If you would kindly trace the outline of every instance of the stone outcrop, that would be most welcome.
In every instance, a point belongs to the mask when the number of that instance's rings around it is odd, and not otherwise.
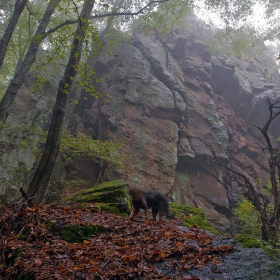
[[[68,111],[67,124],[72,131],[79,131],[100,139],[121,139],[124,147],[122,153],[128,158],[125,167],[121,169],[114,166],[107,166],[104,173],[104,180],[120,179],[131,185],[168,194],[170,201],[185,203],[203,208],[208,219],[222,230],[234,230],[233,211],[236,202],[240,199],[240,191],[234,183],[229,180],[230,176],[227,171],[213,162],[212,151],[222,160],[248,175],[252,179],[267,177],[268,165],[258,145],[263,140],[254,125],[262,126],[268,118],[266,98],[276,101],[280,98],[280,93],[277,84],[279,77],[272,54],[268,53],[247,61],[210,55],[208,43],[211,29],[203,26],[193,17],[189,17],[186,22],[187,30],[183,32],[174,32],[161,39],[146,36],[140,33],[134,33],[130,42],[125,41],[117,46],[111,54],[102,54],[97,60],[90,63],[102,81],[96,85],[97,90],[104,94],[102,98],[94,99],[82,91],[76,89],[71,93],[73,97],[80,98],[80,102]],[[280,134],[280,129],[276,122],[271,127],[270,134],[275,140]],[[90,165],[79,164],[79,170],[83,169],[83,173],[92,173]],[[92,176],[92,184],[97,183],[97,176]],[[75,178],[80,177],[74,169]],[[70,171],[68,178],[72,176]]]

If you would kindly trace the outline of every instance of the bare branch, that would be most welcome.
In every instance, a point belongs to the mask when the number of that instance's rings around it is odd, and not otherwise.
[[[75,23],[79,22],[79,19],[75,20],[67,20],[59,25],[53,28],[48,30],[48,31],[43,34],[42,33],[42,38],[45,38],[46,37],[50,34],[55,32],[63,27],[67,25],[75,24]]]
[[[141,14],[143,14],[145,9],[146,9],[153,4],[158,3],[162,3],[171,1],[169,0],[159,0],[157,1],[152,1],[140,9],[138,11],[134,12],[108,13],[100,15],[95,15],[90,17],[89,19],[94,19],[107,17],[124,16],[133,16]],[[49,30],[43,34],[42,35],[43,38],[47,37],[50,34],[55,32],[61,28],[67,25],[69,25],[77,23],[80,20],[78,19],[76,20],[67,20],[59,25]]]
[[[28,4],[27,6],[26,4],[26,7],[29,13],[29,21],[32,15],[36,20],[38,24],[39,22],[40,24],[40,21],[36,15],[36,14],[31,11]]]
[[[233,169],[222,162],[216,155],[214,151],[212,151],[212,153],[216,161],[225,168],[230,171],[234,174],[240,177],[240,179],[235,179],[236,182],[240,185],[241,185],[244,191],[244,196],[248,198],[253,204],[260,213],[262,212],[261,203],[259,193],[261,192],[259,192],[245,175]]]
[[[90,19],[99,18],[115,16],[133,16],[141,14],[143,14],[145,9],[146,9],[153,4],[158,3],[162,3],[171,1],[169,0],[160,0],[158,1],[152,1],[150,2],[146,5],[136,12],[128,12],[114,13],[110,13],[99,15],[95,15],[91,17],[90,18]]]
[[[265,156],[265,150],[269,150],[267,148],[263,147],[258,143],[253,143],[256,144],[258,147],[259,145],[259,147],[262,151]],[[254,126],[257,128],[259,127]]]
[[[278,101],[273,104],[272,105],[269,99],[266,100],[266,101],[269,108],[270,114],[269,120],[266,122],[262,129],[263,131],[267,132],[269,126],[272,121],[273,120],[280,114],[280,110],[276,113],[273,112],[274,107],[275,108],[280,108],[274,105],[280,103],[280,101]]]
[[[24,197],[26,199],[27,203],[29,206],[33,206],[32,200],[32,196],[31,198],[29,197],[28,196],[23,188],[21,186],[20,191],[22,195],[22,197]]]
[[[77,15],[79,23],[80,27],[82,23],[81,20],[78,10],[78,8],[75,2],[75,1],[72,0],[73,6],[74,4],[75,11]]]
[[[248,178],[243,174],[233,169],[225,164],[219,159],[218,158],[213,150],[212,153],[216,161],[225,168],[235,174],[239,176],[246,182],[248,181],[251,184]]]

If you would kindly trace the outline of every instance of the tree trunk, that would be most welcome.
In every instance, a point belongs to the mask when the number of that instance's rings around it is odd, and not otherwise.
[[[25,5],[27,4],[28,0],[17,0],[15,4],[15,8],[12,16],[9,21],[9,23],[1,40],[0,45],[0,68],[1,68],[6,52],[8,45],[16,26],[19,18],[24,9]]]
[[[271,245],[275,246],[277,240],[278,230],[278,221],[276,221],[272,222],[268,220],[263,221],[262,219],[262,225],[261,229],[262,233],[262,240],[266,241],[271,243]]]
[[[56,7],[61,0],[54,0],[49,3],[42,19],[34,36],[23,61],[19,69],[15,74],[8,87],[0,103],[0,122],[5,123],[8,116],[8,113],[16,95],[18,91],[22,85],[27,74],[30,68],[36,59],[36,55],[38,51],[40,45],[45,37],[45,32],[48,25],[50,21],[52,15]]]
[[[93,8],[95,0],[85,0],[80,16],[80,19],[72,45],[70,56],[62,79],[60,82],[52,117],[49,129],[46,143],[43,154],[28,189],[28,196],[35,196],[35,202],[41,202],[46,190],[58,155],[61,139],[62,127],[67,103],[68,95],[73,85],[73,81],[77,73],[77,68],[79,64],[85,35],[88,25],[88,19]]]

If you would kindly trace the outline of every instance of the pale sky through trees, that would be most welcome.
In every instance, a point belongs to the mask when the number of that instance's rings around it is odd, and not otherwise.
[[[234,28],[239,27],[246,25],[254,27],[257,32],[261,37],[268,33],[270,29],[276,28],[279,20],[280,14],[279,10],[273,12],[273,16],[266,17],[265,11],[266,11],[264,4],[255,4],[255,6],[253,9],[253,15],[246,17],[246,21],[240,21],[240,25],[236,24],[233,26]],[[195,14],[203,21],[207,24],[213,25],[219,28],[225,28],[226,24],[220,16],[218,11],[216,12],[208,10],[206,6],[201,6],[201,9],[196,9]],[[270,45],[273,49],[277,58],[280,52],[279,48],[280,44],[278,36],[264,41],[265,45]]]
[[[196,15],[206,23],[209,24],[213,24],[218,27],[220,28],[224,28],[226,26],[222,19],[220,17],[218,12],[210,11],[207,9],[205,5],[201,5],[201,9],[195,9],[195,11]],[[257,4],[256,4],[253,10],[254,10],[254,14],[253,15],[248,17],[248,21],[245,21],[249,24],[250,23],[257,29],[263,29],[266,24],[268,23],[266,19],[265,20],[265,15],[264,13],[265,9],[263,5]],[[241,26],[244,23],[240,23]]]

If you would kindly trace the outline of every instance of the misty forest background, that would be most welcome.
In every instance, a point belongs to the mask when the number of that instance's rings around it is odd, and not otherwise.
[[[212,55],[217,54],[224,57],[231,56],[242,60],[242,56],[249,53],[252,59],[268,48],[276,66],[280,57],[279,53],[280,13],[278,1],[269,0],[265,1],[223,1],[207,0],[203,1],[173,0],[152,1],[122,0],[109,1],[49,0],[24,0],[8,1],[0,0],[1,35],[0,50],[0,117],[1,137],[0,155],[2,175],[0,187],[0,201],[2,205],[13,202],[22,195],[34,205],[44,202],[53,202],[67,194],[78,191],[80,187],[86,184],[83,178],[71,181],[55,179],[53,172],[58,164],[74,161],[79,157],[87,156],[99,165],[98,183],[104,183],[103,171],[106,166],[114,165],[122,169],[128,159],[121,151],[128,148],[123,145],[121,139],[100,139],[81,133],[73,134],[70,128],[65,125],[65,115],[68,108],[82,102],[87,102],[87,97],[82,100],[71,98],[71,90],[79,88],[88,93],[90,97],[106,99],[106,92],[99,92],[96,87],[102,80],[94,71],[88,61],[97,60],[101,55],[110,54],[122,42],[129,42],[133,32],[140,32],[152,38],[161,38],[184,28],[186,16],[195,13],[205,25],[210,26],[214,35],[209,42],[209,51]],[[232,174],[232,180],[236,181],[244,196],[236,212],[245,228],[260,240],[271,241],[275,247],[278,242],[278,226],[280,215],[280,154],[277,136],[272,139],[269,130],[272,124],[279,124],[280,102],[267,99],[267,118],[257,127],[264,140],[259,148],[264,154],[264,162],[269,162],[269,170],[265,178],[252,180],[245,171],[240,172],[217,156],[214,151],[211,160],[216,164],[220,164]],[[50,89],[56,92],[55,102],[50,118],[41,126],[35,123],[31,126],[6,123],[12,106],[17,97],[18,93],[27,82],[30,90],[43,96]],[[21,158],[31,156],[30,164],[25,164]]]

